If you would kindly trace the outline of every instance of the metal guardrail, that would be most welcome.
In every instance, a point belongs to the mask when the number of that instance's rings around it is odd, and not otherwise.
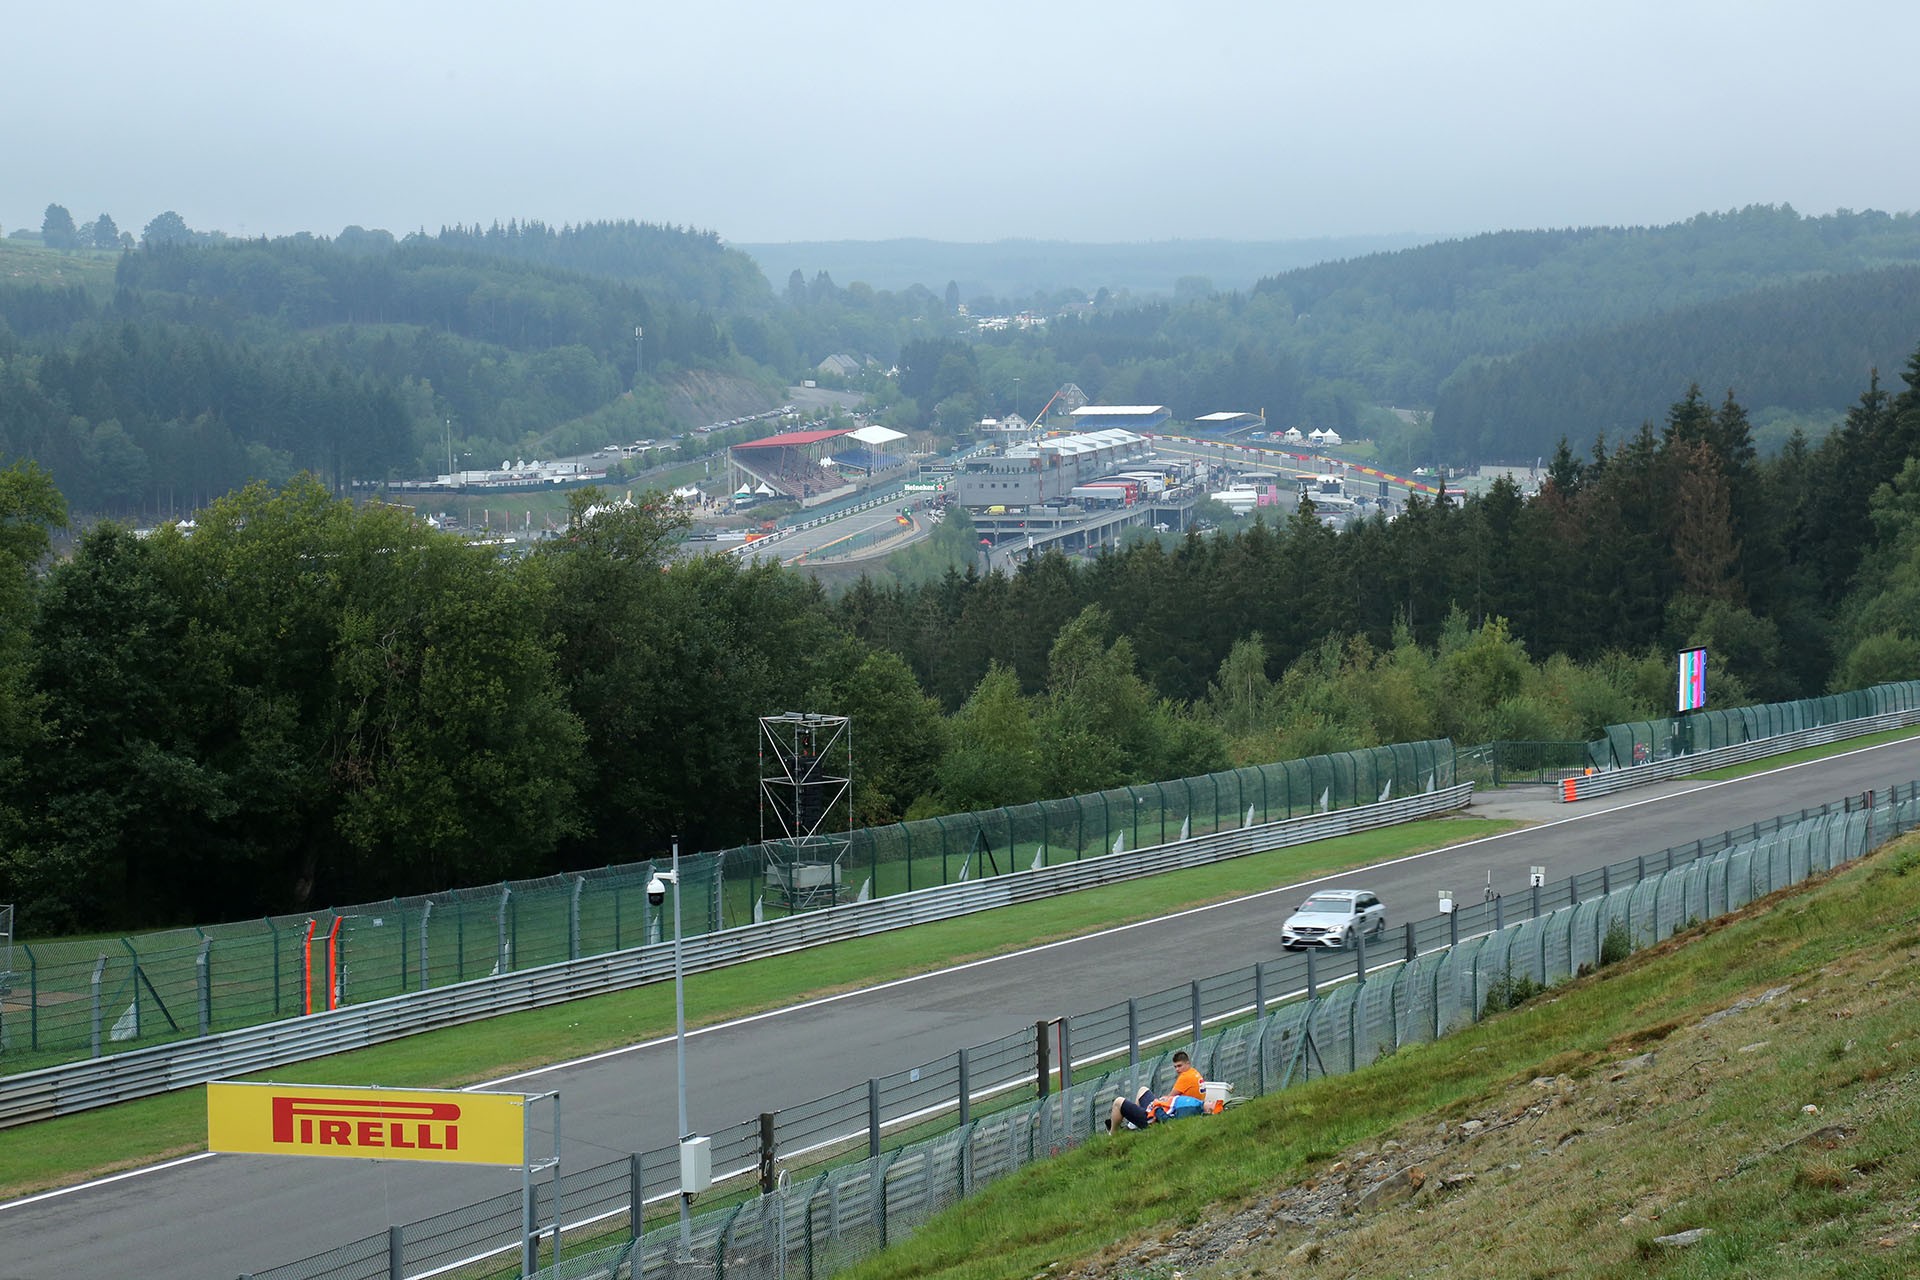
[[[1792,732],[1631,767],[1592,774],[1567,776],[1560,784],[1559,799],[1565,804],[1706,770],[1748,762],[1805,747],[1823,745],[1884,730],[1920,724],[1920,709],[1893,712]]]
[[[0,1129],[399,1039],[413,1034],[670,979],[673,947],[665,942],[401,995],[370,1003],[0,1078]],[[1462,784],[1396,800],[1292,819],[837,907],[683,939],[684,968],[696,972],[1089,888],[1432,816],[1470,803],[1473,785]]]

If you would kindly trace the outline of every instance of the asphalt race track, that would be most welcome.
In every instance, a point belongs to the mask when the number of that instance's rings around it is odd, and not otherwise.
[[[1277,927],[1309,885],[1299,884],[1087,938],[689,1033],[690,1122],[697,1133],[809,1100],[877,1075],[909,1068],[1058,1016],[1086,1011],[1279,955]],[[200,1157],[0,1206],[0,1280],[40,1280],[63,1275],[140,1275],[146,1280],[218,1280],[288,1263],[432,1214],[520,1188],[514,1170],[221,1155]],[[1488,878],[1501,893],[1524,893],[1529,866],[1545,865],[1549,881],[1794,810],[1920,778],[1920,739],[1912,739],[1728,783],[1667,783],[1572,806],[1554,805],[1544,788],[1509,789],[1474,806],[1476,814],[1523,816],[1545,825],[1407,859],[1337,882],[1374,889],[1386,900],[1391,925],[1433,914],[1442,888],[1463,902],[1479,901]],[[578,1169],[673,1143],[675,1136],[675,1047],[669,1038],[514,1079],[500,1088],[561,1092],[564,1168]],[[1151,898],[1153,881],[1141,881],[1135,891]],[[281,1075],[299,1081],[297,1065]]]

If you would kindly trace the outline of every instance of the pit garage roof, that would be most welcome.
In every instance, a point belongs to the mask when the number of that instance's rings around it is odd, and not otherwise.
[[[1146,438],[1124,429],[1109,428],[1010,446],[1005,453],[1006,458],[1033,457],[1045,452],[1052,452],[1070,456],[1090,453],[1103,449],[1137,446],[1146,443]]]
[[[1070,417],[1108,417],[1135,416],[1143,418],[1169,414],[1167,407],[1158,405],[1136,405],[1108,406],[1088,405],[1071,411]]]

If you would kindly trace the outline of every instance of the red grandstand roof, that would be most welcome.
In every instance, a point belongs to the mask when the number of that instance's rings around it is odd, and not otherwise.
[[[813,444],[850,434],[850,429],[823,430],[788,432],[731,446],[737,450],[747,449],[796,447]]]

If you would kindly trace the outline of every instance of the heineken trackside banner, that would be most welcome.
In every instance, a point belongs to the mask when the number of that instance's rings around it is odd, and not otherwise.
[[[214,1152],[315,1156],[519,1166],[525,1163],[524,1096],[516,1094],[215,1082],[208,1085],[208,1142]]]

